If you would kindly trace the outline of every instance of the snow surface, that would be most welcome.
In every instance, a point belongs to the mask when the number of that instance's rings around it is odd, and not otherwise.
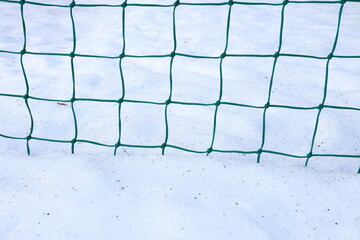
[[[360,239],[360,179],[356,172],[360,164],[359,158],[311,157],[308,168],[303,167],[305,160],[263,153],[260,164],[256,164],[256,155],[210,153],[208,157],[166,148],[165,156],[161,156],[161,149],[137,149],[120,147],[117,156],[112,155],[114,149],[76,142],[74,155],[70,155],[70,144],[30,140],[31,156],[26,156],[26,141],[0,138],[0,239]],[[288,4],[285,9],[282,53],[328,56],[335,36],[340,4]],[[177,52],[197,55],[218,56],[224,51],[228,6],[180,6],[176,9]],[[233,5],[227,54],[272,54],[277,51],[281,6]],[[286,57],[279,57],[274,76],[271,104],[312,107],[322,102],[326,60]],[[76,54],[118,56],[122,50],[122,8],[95,7],[91,8],[75,7],[73,11],[77,36]],[[126,54],[168,54],[173,51],[172,26],[172,8],[126,7]],[[274,58],[244,58],[226,57],[223,62],[223,101],[262,106],[266,103]],[[27,51],[37,52],[70,53],[72,49],[72,27],[68,8],[48,7],[25,4],[24,13],[27,29]],[[317,111],[271,108],[267,111],[265,149],[304,156],[309,152]],[[219,95],[219,59],[195,59],[175,56],[173,68],[173,101],[215,103]],[[213,149],[255,151],[261,146],[262,124],[262,109],[220,105]],[[72,95],[72,77],[69,57],[24,54],[24,64],[30,87],[29,96],[68,101]],[[122,62],[127,99],[163,102],[169,97],[169,74],[170,58],[125,58]],[[321,115],[313,153],[360,155],[360,111],[324,108]],[[168,110],[169,132],[168,144],[205,152],[211,144],[215,106],[187,106],[170,104]],[[76,98],[120,99],[122,91],[118,59],[102,59],[75,57]],[[165,140],[164,105],[122,103],[122,144],[161,145]],[[75,101],[74,106],[78,121],[78,138],[109,144],[115,144],[119,138],[117,103]],[[330,61],[328,90],[325,104],[360,108],[359,58],[334,58]],[[71,141],[75,134],[71,105],[29,99],[29,103],[34,117],[34,137]],[[0,97],[0,134],[24,138],[29,134],[30,120],[23,98]],[[346,2],[335,55],[360,56],[360,3]],[[0,50],[20,51],[24,45],[19,4],[0,2]],[[18,55],[0,53],[0,93],[24,95],[26,90]],[[151,3],[172,4],[173,1],[134,0],[127,3]],[[120,4],[116,0],[99,1],[81,0],[76,3],[99,3]],[[70,0],[40,0],[46,3],[70,4]],[[200,0],[183,2],[217,2]]]

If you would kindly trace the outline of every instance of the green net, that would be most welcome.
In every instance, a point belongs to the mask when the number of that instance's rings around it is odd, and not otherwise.
[[[177,1],[170,5],[154,4],[132,4],[125,1],[118,5],[104,4],[78,4],[74,1],[68,5],[52,4],[29,1],[0,0],[0,2],[19,4],[20,8],[24,41],[22,50],[18,52],[0,49],[0,53],[15,54],[20,56],[20,62],[24,79],[26,84],[26,92],[22,95],[0,93],[0,96],[18,98],[22,98],[26,105],[31,121],[30,131],[26,137],[16,137],[0,134],[1,137],[12,139],[26,140],[28,154],[30,154],[29,141],[33,140],[46,141],[70,144],[72,153],[74,153],[74,147],[76,143],[83,142],[113,148],[115,155],[119,147],[147,148],[156,148],[161,149],[163,155],[167,147],[195,153],[209,154],[213,152],[252,154],[257,155],[257,163],[261,160],[262,153],[266,153],[304,159],[305,165],[309,164],[309,159],[313,157],[337,157],[360,158],[360,155],[332,154],[325,154],[313,153],[315,138],[317,134],[320,116],[324,108],[341,109],[360,111],[360,108],[326,105],[329,65],[330,61],[334,58],[360,58],[360,56],[340,56],[334,54],[337,44],[344,5],[348,2],[356,2],[356,0],[328,1],[291,1],[285,0],[281,3],[251,2],[240,2],[231,0],[219,3],[188,3]],[[337,27],[331,51],[326,57],[296,54],[282,53],[283,30],[286,7],[290,4],[330,4],[339,5]],[[177,52],[176,10],[180,5],[207,6],[228,6],[225,42],[222,55],[215,57],[185,54]],[[276,69],[279,57],[293,57],[326,60],[326,64],[323,97],[319,105],[311,107],[299,107],[284,105],[274,105],[270,103],[275,69]],[[229,32],[231,21],[232,9],[234,5],[250,5],[281,6],[281,16],[278,46],[277,51],[273,54],[228,54]],[[117,57],[109,56],[78,54],[76,50],[77,37],[73,11],[74,8],[95,8],[97,7],[118,8],[122,13],[122,53]],[[172,23],[173,51],[164,55],[126,55],[126,29],[126,9],[133,6],[138,7],[160,7],[172,9]],[[273,59],[272,71],[268,89],[267,102],[262,106],[258,106],[222,101],[223,89],[223,60],[227,57],[234,57],[245,58],[252,57]],[[64,8],[69,10],[72,26],[73,44],[71,53],[32,52],[27,50],[26,20],[24,16],[24,8],[27,4],[34,5]],[[317,114],[309,152],[305,155],[297,155],[264,149],[267,112],[270,108],[282,108],[304,110],[316,110]],[[217,101],[210,104],[172,101],[173,87],[173,61],[178,56],[189,58],[214,59],[219,59],[220,79],[220,89]],[[229,151],[214,149],[214,143],[216,134],[218,110],[220,105],[229,105],[250,108],[262,109],[263,113],[262,124],[262,135],[261,144],[258,149],[251,151],[233,150]],[[168,99],[164,102],[139,101],[126,99],[123,69],[122,64],[124,58],[170,58],[169,80],[170,88]],[[44,98],[40,98],[29,95],[29,84],[23,61],[24,54],[38,55],[68,56],[71,62],[72,84],[72,98],[67,100],[55,100]],[[206,106],[215,106],[211,144],[207,149],[200,151],[179,146],[168,144],[169,129],[168,108],[172,104]],[[122,94],[120,99],[111,100],[84,98],[76,98],[74,57],[93,58],[118,59],[122,88]],[[126,102],[163,105],[165,117],[165,138],[162,145],[137,145],[123,144],[121,136],[122,130],[121,107]],[[118,141],[111,145],[78,138],[78,125],[77,114],[73,106],[76,101],[114,102],[118,104],[118,114],[119,136]],[[28,102],[29,98],[44,101],[56,101],[71,104],[75,133],[72,140],[61,140],[33,137],[34,124],[33,115]]]

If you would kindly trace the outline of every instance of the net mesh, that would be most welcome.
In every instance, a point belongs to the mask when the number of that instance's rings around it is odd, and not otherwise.
[[[161,148],[163,155],[167,147],[195,153],[209,154],[213,152],[220,152],[250,154],[257,155],[257,162],[260,162],[262,154],[266,153],[298,158],[303,158],[306,166],[312,157],[338,157],[359,158],[360,155],[334,154],[327,154],[313,153],[315,138],[317,134],[319,123],[319,118],[323,110],[327,108],[360,111],[360,108],[328,105],[324,103],[327,96],[327,91],[330,61],[335,58],[360,58],[360,56],[340,56],[334,54],[337,45],[344,5],[348,2],[356,2],[355,0],[329,1],[291,1],[285,0],[281,3],[251,2],[240,2],[231,0],[226,2],[216,3],[192,3],[176,1],[172,4],[167,5],[157,4],[146,4],[128,3],[126,0],[120,4],[115,5],[107,4],[78,4],[74,1],[68,5],[52,4],[29,1],[0,0],[0,2],[6,2],[20,5],[23,35],[24,40],[22,49],[17,52],[0,49],[0,53],[13,54],[19,55],[21,67],[26,86],[26,92],[22,95],[0,93],[0,96],[16,98],[22,98],[26,105],[31,122],[29,134],[24,137],[17,137],[0,134],[1,137],[12,139],[26,140],[28,154],[30,154],[29,141],[33,140],[46,141],[70,144],[72,153],[74,153],[74,147],[76,143],[83,142],[113,148],[115,155],[119,147],[148,148]],[[290,4],[309,4],[330,4],[339,5],[336,33],[334,37],[331,52],[326,56],[320,56],[282,53],[283,32],[286,7]],[[225,42],[222,55],[215,57],[185,54],[177,51],[176,11],[180,5],[199,6],[228,6]],[[273,85],[274,74],[279,57],[291,57],[326,60],[326,66],[322,101],[317,106],[309,107],[300,107],[285,105],[274,105],[270,102]],[[233,5],[248,5],[281,6],[281,17],[277,51],[273,54],[227,54],[232,11]],[[172,23],[173,51],[164,55],[132,55],[126,54],[126,12],[128,7],[160,7],[172,9]],[[118,8],[122,13],[122,53],[118,56],[107,56],[79,54],[76,52],[77,36],[73,8],[95,8],[97,7]],[[223,61],[226,57],[253,58],[268,58],[273,59],[272,70],[268,88],[267,101],[263,106],[259,106],[222,101],[223,89]],[[73,46],[71,53],[32,52],[27,50],[26,20],[24,16],[24,5],[33,5],[55,7],[68,9],[72,25]],[[312,136],[309,152],[305,155],[297,155],[264,149],[267,112],[271,108],[282,108],[304,110],[316,110],[317,114]],[[220,72],[220,89],[217,101],[210,104],[206,104],[191,102],[172,101],[173,85],[173,61],[178,56],[189,58],[218,59]],[[250,108],[262,109],[262,131],[261,145],[252,151],[232,150],[226,151],[213,148],[217,127],[218,108],[222,105],[229,105]],[[124,58],[170,58],[169,80],[170,88],[168,99],[164,102],[141,101],[126,99],[123,69],[122,64]],[[25,70],[23,58],[26,54],[33,55],[66,56],[70,57],[72,80],[72,98],[67,100],[56,100],[36,97],[29,95],[29,86],[27,74]],[[211,145],[202,151],[186,148],[179,146],[168,144],[169,128],[168,109],[171,104],[207,106],[215,106]],[[74,57],[91,58],[118,59],[122,88],[121,98],[112,100],[85,98],[76,98]],[[122,131],[121,106],[127,102],[142,104],[164,105],[165,123],[165,138],[162,145],[132,145],[123,143],[121,135]],[[111,145],[78,138],[78,125],[77,114],[74,108],[74,102],[78,101],[114,102],[118,104],[118,116],[119,134],[118,141]],[[55,101],[71,104],[75,133],[72,140],[61,140],[33,137],[34,125],[33,114],[28,102],[29,98],[41,101]]]

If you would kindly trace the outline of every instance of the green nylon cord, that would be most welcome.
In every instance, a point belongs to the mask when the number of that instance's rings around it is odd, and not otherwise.
[[[278,49],[276,53],[274,55],[274,59],[271,76],[270,79],[267,102],[264,106],[263,116],[262,133],[262,138],[261,147],[258,149],[257,154],[257,161],[259,164],[260,160],[261,154],[263,152],[263,148],[265,143],[266,120],[266,112],[270,105],[270,101],[272,88],[273,82],[276,66],[280,51],[281,51],[282,43],[283,32],[284,18],[285,7],[287,4],[287,2],[284,2],[281,12],[281,20],[280,25],[279,40]]]
[[[216,103],[215,104],[215,108],[213,128],[213,132],[211,144],[209,148],[207,150],[207,155],[208,155],[213,151],[213,147],[215,139],[216,130],[217,116],[219,105],[220,107],[223,91],[223,60],[226,56],[226,52],[228,47],[229,37],[230,22],[231,16],[231,11],[233,4],[233,2],[232,1],[229,5],[227,20],[226,33],[225,45],[223,53],[221,56],[220,63],[220,78],[219,97]]]
[[[122,124],[121,119],[121,108],[125,98],[125,82],[123,74],[122,65],[122,61],[125,56],[125,48],[126,44],[125,39],[125,8],[122,8],[122,44],[123,42],[122,53],[120,54],[119,61],[119,68],[121,83],[122,89],[122,93],[121,98],[117,101],[118,103],[118,115],[119,133],[118,142],[115,144],[114,155],[116,155],[118,147],[122,146],[121,145]],[[125,5],[127,2],[127,0],[125,0],[124,3]]]
[[[29,114],[30,122],[29,133],[24,137],[17,137],[5,135],[0,133],[0,137],[18,140],[26,140],[27,153],[30,154],[29,140],[71,144],[71,153],[75,153],[75,143],[85,143],[114,148],[115,156],[119,147],[144,148],[159,148],[164,155],[166,147],[194,153],[205,154],[210,154],[211,152],[226,153],[253,154],[257,156],[257,162],[260,162],[262,153],[305,159],[305,165],[307,166],[311,157],[335,157],[360,158],[360,155],[340,154],[321,154],[313,153],[314,145],[323,108],[345,110],[360,111],[360,108],[329,105],[325,105],[326,101],[330,61],[334,58],[342,59],[353,58],[357,60],[360,56],[348,56],[334,55],[338,40],[341,24],[343,9],[346,2],[358,2],[358,0],[326,1],[289,1],[285,0],[281,3],[227,1],[216,3],[188,3],[176,1],[172,4],[150,4],[130,3],[126,0],[120,4],[77,4],[74,0],[68,5],[55,4],[26,1],[0,0],[0,2],[20,5],[21,18],[24,42],[21,51],[9,51],[5,49],[0,49],[0,53],[7,54],[19,55],[22,72],[26,88],[24,95],[0,93],[0,97],[23,98]],[[326,56],[320,56],[286,53],[281,52],[286,8],[287,4],[340,4],[336,32],[331,52]],[[224,52],[219,56],[207,56],[186,54],[177,51],[176,14],[176,10],[180,5],[195,6],[228,6],[225,40]],[[235,54],[227,53],[230,30],[232,8],[235,5],[282,6],[281,15],[278,48],[274,54]],[[326,60],[324,87],[323,97],[322,101],[318,106],[304,107],[271,104],[271,95],[276,67],[279,57],[288,57]],[[74,7],[79,8],[108,7],[113,8],[119,8],[122,13],[122,50],[120,56],[94,55],[80,54],[76,53],[76,25],[73,12]],[[126,54],[126,7],[150,7],[172,8],[172,23],[173,49],[171,53],[159,55],[132,55]],[[262,106],[222,101],[223,87],[223,62],[225,58],[251,58],[249,57],[266,58],[274,58],[269,84],[267,102]],[[24,9],[27,5],[68,8],[72,25],[73,45],[71,53],[35,52],[26,50],[27,43],[26,22],[24,15]],[[264,149],[266,138],[266,119],[268,108],[279,108],[299,110],[317,110],[317,114],[309,152],[305,155],[297,155]],[[219,59],[219,93],[217,101],[213,103],[180,102],[172,100],[173,88],[173,65],[175,57],[181,57],[197,59]],[[262,109],[262,126],[261,145],[252,151],[213,149],[216,137],[218,110],[221,105],[258,109]],[[126,98],[126,92],[125,79],[122,66],[124,58],[169,58],[169,92],[168,99],[164,102],[134,100]],[[23,59],[25,54],[32,55],[55,56],[68,56],[70,60],[72,81],[72,99],[52,99],[29,95],[29,84]],[[214,106],[213,124],[211,142],[207,150],[196,150],[168,144],[170,130],[169,126],[168,109],[170,104],[190,106]],[[118,59],[119,73],[119,80],[122,87],[121,97],[117,99],[76,98],[76,86],[74,58],[83,58]],[[164,113],[165,137],[162,145],[145,145],[127,144],[122,141],[122,129],[121,110],[124,103],[164,105]],[[118,104],[118,141],[113,144],[104,144],[99,142],[83,139],[78,139],[78,122],[74,105],[76,101],[109,102]],[[36,137],[32,136],[34,129],[34,121],[32,112],[28,100],[70,103],[74,122],[74,134],[73,139],[63,140]],[[358,172],[360,173],[360,166]]]
[[[305,165],[306,167],[308,164],[309,160],[312,156],[313,154],[312,152],[318,127],[319,123],[320,115],[323,108],[323,106],[326,100],[327,92],[328,81],[329,69],[329,64],[337,45],[342,15],[344,4],[343,2],[340,7],[338,17],[338,21],[336,33],[331,53],[328,55],[328,59],[326,65],[325,79],[324,88],[323,99],[321,104],[319,105],[318,110],[314,131],[312,139],[310,151],[306,160]]]
[[[74,0],[70,5],[70,14],[72,26],[73,43],[73,47],[72,51],[69,56],[70,56],[71,60],[70,59],[71,65],[72,85],[72,90],[73,90],[72,94],[72,98],[70,99],[71,103],[71,107],[73,115],[74,123],[74,128],[75,132],[74,137],[71,141],[71,152],[74,153],[74,150],[75,144],[77,140],[78,131],[77,120],[75,111],[74,106],[76,89],[75,80],[75,76],[74,59],[75,55],[74,54],[76,50],[76,32],[74,19],[73,14],[73,9],[75,5],[75,4]]]
[[[27,42],[26,37],[26,27],[24,15],[24,1],[20,2],[20,7],[22,24],[23,32],[23,36],[24,40],[23,47],[20,53],[21,54],[20,59],[21,68],[23,73],[24,78],[26,87],[26,92],[24,96],[23,97],[25,101],[26,106],[29,113],[30,121],[30,129],[29,133],[26,137],[27,151],[28,154],[30,154],[30,149],[29,142],[32,137],[33,130],[34,124],[32,113],[28,102],[29,90],[29,85],[24,65],[23,61],[23,57],[26,52],[26,46]]]
[[[173,89],[173,63],[177,46],[176,33],[176,9],[178,5],[179,4],[176,4],[173,9],[172,19],[172,23],[173,43],[173,50],[171,54],[170,55],[171,59],[170,62],[169,81],[169,96],[166,102],[165,103],[165,137],[164,142],[161,146],[162,150],[162,155],[164,155],[167,144],[169,132],[168,113],[168,107],[171,102]]]

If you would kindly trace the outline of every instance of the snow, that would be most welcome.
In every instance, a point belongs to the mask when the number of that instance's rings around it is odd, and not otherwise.
[[[41,156],[24,157],[21,155],[1,156],[1,192],[0,235],[2,239],[182,239],[358,239],[360,221],[358,207],[359,193],[358,178],[355,173],[350,174],[345,160],[342,167],[336,165],[333,171],[311,166],[306,168],[295,162],[278,159],[268,163],[254,164],[255,158],[234,156],[212,155],[207,158],[181,154],[177,154],[161,157],[144,155],[135,157],[133,153],[121,152],[122,157],[113,157],[108,154],[79,154],[61,157],[57,154],[51,153]]]
[[[71,144],[30,140],[31,157],[26,155],[26,140],[16,140],[0,137],[0,239],[258,239],[360,239],[360,199],[359,158],[311,157],[308,167],[304,167],[305,159],[262,153],[260,163],[256,164],[256,154],[212,153],[208,156],[180,151],[167,146],[163,157],[159,148],[140,148],[120,147],[114,157],[112,148],[76,142],[74,155],[70,154]],[[70,141],[74,138],[75,130],[71,104],[59,100],[68,100],[73,96],[70,57],[24,54],[23,61],[29,84],[29,96],[55,100],[50,102],[28,99],[34,120],[33,137]],[[336,32],[340,4],[311,4],[289,3],[285,8],[284,32],[281,53],[314,55],[324,58],[330,53]],[[317,107],[323,99],[326,60],[280,56],[277,61],[270,100],[271,104],[299,107]],[[228,6],[199,6],[181,5],[176,8],[177,53],[218,57],[224,52]],[[236,5],[232,6],[228,54],[273,54],[277,51],[281,11],[281,6]],[[122,53],[122,9],[114,7],[77,7],[73,9],[77,39],[75,53],[88,55],[117,56]],[[169,54],[174,50],[172,27],[172,7],[142,7],[128,6],[125,11],[126,41],[125,53],[130,55]],[[267,100],[274,58],[229,57],[222,60],[223,88],[222,101],[263,107]],[[318,109],[304,110],[271,107],[267,111],[264,149],[288,154],[305,156],[309,152]],[[27,52],[69,53],[73,50],[72,27],[69,9],[24,4],[24,14],[27,30]],[[197,59],[177,55],[173,62],[173,101],[212,104],[219,99],[220,59]],[[221,104],[218,109],[216,133],[212,149],[223,150],[257,151],[261,145],[263,109]],[[138,101],[165,102],[170,94],[170,58],[125,58],[121,61],[125,84],[125,99]],[[169,104],[167,114],[169,126],[168,144],[204,152],[211,146],[215,106]],[[360,111],[323,108],[313,149],[313,154],[335,154],[360,155]],[[78,57],[74,57],[76,97],[115,100],[121,99],[123,90],[118,59]],[[123,102],[121,109],[121,143],[132,145],[161,146],[166,138],[164,105]],[[78,139],[113,145],[119,140],[118,103],[75,101],[74,108],[78,122]],[[330,59],[326,105],[360,108],[359,58],[334,58]],[[0,134],[22,138],[29,134],[30,118],[23,98],[0,96]],[[19,3],[0,2],[0,50],[19,52],[24,45]],[[334,55],[359,56],[359,2],[345,2],[338,43]],[[0,52],[0,94],[24,95],[26,91],[19,55]],[[79,0],[77,4],[122,4],[114,0],[101,1]],[[134,0],[127,3],[173,4],[173,1]],[[70,4],[70,0],[38,0],[43,3]],[[180,2],[219,2],[215,1],[186,0]]]

